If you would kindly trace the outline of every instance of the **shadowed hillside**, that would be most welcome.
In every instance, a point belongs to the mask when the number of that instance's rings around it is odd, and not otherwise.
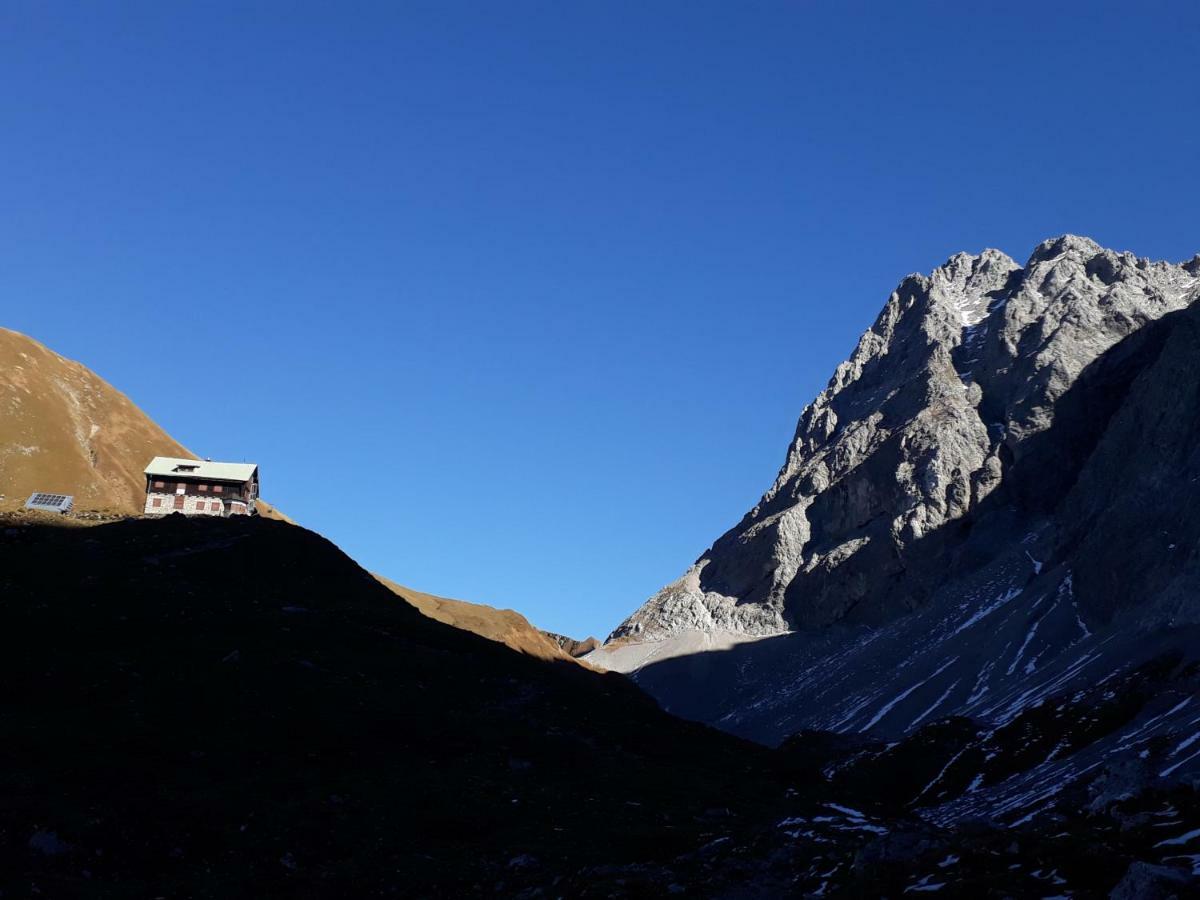
[[[1185,877],[1175,840],[1197,826],[1195,794],[1180,787],[1132,797],[1118,781],[1068,821],[942,827],[912,813],[939,769],[957,791],[1000,744],[1027,748],[1003,764],[1034,767],[1063,733],[1050,703],[989,737],[969,725],[930,727],[895,745],[860,737],[806,734],[773,751],[665,714],[631,682],[566,661],[539,659],[422,616],[322,538],[303,529],[265,520],[168,517],[81,528],[7,526],[0,535],[0,889],[13,897],[389,897],[393,896],[770,897],[811,894],[890,896],[938,884],[964,895],[1099,895],[1123,879],[1141,887]],[[1134,714],[1087,699],[1070,712],[1072,740],[1086,741]]]
[[[444,893],[547,879],[544,872],[667,857],[702,844],[743,817],[728,810],[776,802],[783,789],[771,781],[763,748],[667,716],[622,676],[596,674],[573,662],[535,659],[418,614],[322,538],[298,528],[261,520],[206,520],[175,516],[78,529],[8,527],[0,544],[0,686],[5,714],[0,721],[0,782],[6,801],[0,815],[0,883],[8,896],[26,896],[33,884],[46,894],[230,897],[257,892],[328,896],[338,886],[360,897]]]

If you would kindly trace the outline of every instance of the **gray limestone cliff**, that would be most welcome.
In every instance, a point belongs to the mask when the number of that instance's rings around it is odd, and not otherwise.
[[[1143,823],[1172,837],[1150,839],[1112,896],[1196,891],[1196,857],[1177,850],[1200,837],[1200,311],[1200,256],[1177,266],[1104,250],[1089,240],[1067,236],[1041,243],[1022,267],[996,251],[954,257],[930,275],[905,278],[851,356],[802,416],[783,467],[763,499],[680,579],[651,598],[587,662],[627,673],[667,710],[782,749],[833,788],[855,786],[898,799],[913,815],[937,830],[995,824],[1021,840],[1037,827],[1062,838],[1101,816],[1117,814],[1122,832]]]
[[[923,605],[944,577],[944,560],[961,542],[963,522],[985,509],[1012,510],[1031,520],[1067,495],[1079,464],[1068,441],[1043,439],[1063,415],[1080,417],[1079,432],[1087,432],[1092,410],[1059,407],[1088,368],[1127,337],[1195,300],[1200,282],[1200,257],[1178,266],[1105,249],[1085,238],[1065,236],[1040,243],[1023,267],[998,250],[956,255],[928,276],[910,275],[900,283],[849,359],[838,367],[826,389],[803,411],[785,461],[773,485],[741,522],[715,542],[679,580],[661,589],[615,630],[610,640],[654,641],[692,630],[766,635],[839,623],[877,625]]]

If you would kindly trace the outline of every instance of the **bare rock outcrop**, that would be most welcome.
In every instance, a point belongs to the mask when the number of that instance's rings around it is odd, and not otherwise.
[[[581,657],[599,647],[600,643],[595,637],[589,636],[583,640],[543,630],[541,634],[573,658]]]

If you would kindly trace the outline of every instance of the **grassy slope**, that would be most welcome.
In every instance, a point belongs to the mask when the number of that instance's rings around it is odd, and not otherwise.
[[[498,609],[484,605],[440,597],[405,587],[379,575],[374,575],[382,584],[430,618],[504,644],[510,648],[537,658],[552,660],[571,660],[571,656],[514,610]]]
[[[75,494],[78,507],[131,514],[141,513],[145,490],[142,469],[154,455],[192,455],[141,412],[129,399],[79,363],[67,360],[28,337],[0,328],[0,489],[8,506],[25,500],[35,489]]]

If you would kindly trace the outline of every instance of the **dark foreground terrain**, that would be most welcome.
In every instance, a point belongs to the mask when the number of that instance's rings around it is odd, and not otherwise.
[[[0,529],[0,887],[5,897],[145,897],[522,895],[527,896],[898,896],[909,891],[965,896],[1102,896],[1120,882],[1125,896],[1154,896],[1155,883],[1183,897],[1200,848],[1188,834],[1200,824],[1194,791],[1179,783],[1164,791],[1080,795],[1051,818],[997,827],[979,819],[945,829],[912,813],[924,789],[959,753],[985,769],[992,742],[1027,742],[1033,749],[1005,765],[1034,767],[1060,730],[1050,704],[1021,713],[1003,733],[981,737],[968,719],[937,721],[894,745],[817,732],[794,738],[775,751],[667,715],[622,676],[594,672],[574,663],[541,661],[423,617],[321,537],[296,527],[264,520],[168,519],[71,529],[13,523]],[[1072,710],[1066,714],[1074,740],[1087,741],[1090,733]],[[1159,666],[1187,665],[1167,654]]]

